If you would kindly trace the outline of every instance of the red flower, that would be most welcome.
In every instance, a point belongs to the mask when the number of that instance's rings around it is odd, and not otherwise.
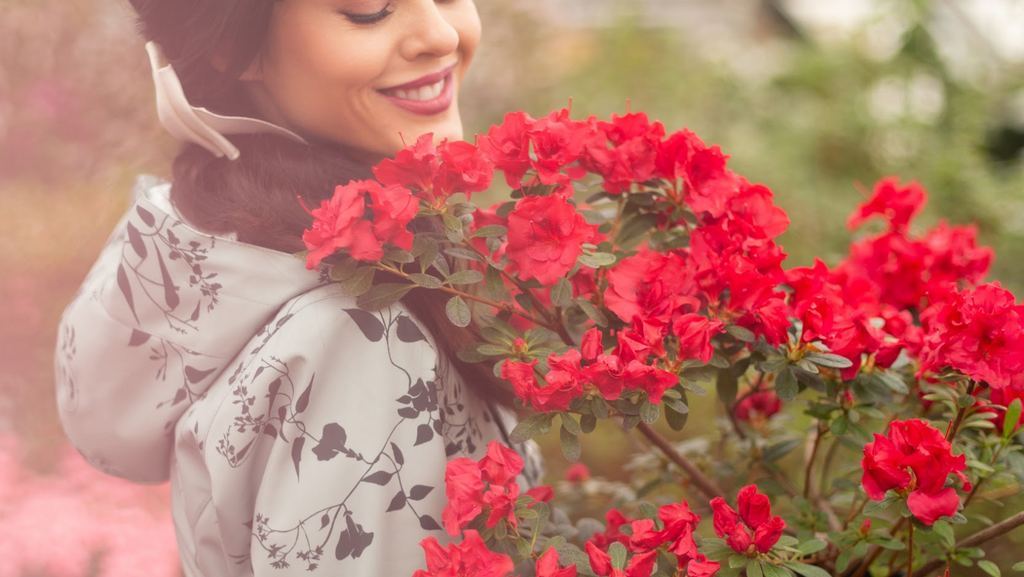
[[[533,147],[534,155],[530,165],[537,171],[541,183],[548,185],[567,185],[586,174],[586,170],[578,166],[570,166],[577,162],[582,154],[588,138],[592,137],[585,124],[570,120],[568,109],[562,109],[534,122],[526,131]],[[568,168],[566,175],[561,172],[563,168]]]
[[[665,391],[679,382],[678,375],[646,364],[638,360],[631,360],[626,368],[625,385],[631,389],[642,389],[647,393],[651,402],[655,404],[659,404]]]
[[[703,555],[698,555],[698,557],[688,562],[686,566],[687,573],[689,577],[712,577],[717,573],[720,568],[720,564],[716,562],[710,561]]]
[[[595,235],[598,226],[587,224],[585,219],[566,199],[561,193],[545,197],[526,197],[519,200],[508,218],[509,224],[507,254],[511,262],[518,266],[520,280],[535,278],[545,285],[553,285],[572,269],[582,251],[582,244],[590,241]]]
[[[538,361],[534,359],[529,363],[525,363],[506,359],[502,365],[501,376],[512,382],[517,396],[524,401],[530,402],[535,410],[546,412],[560,410],[567,410],[570,402],[575,398],[581,396],[583,391],[582,384],[565,371],[556,372],[553,380],[547,382],[545,386],[540,386],[534,374],[534,368]]]
[[[700,521],[700,516],[691,512],[686,501],[665,505],[659,508],[658,517],[664,523],[664,528],[660,533],[660,540],[669,543],[668,551],[678,556],[680,566],[684,566],[689,560],[700,558],[693,535],[697,525]]]
[[[597,387],[603,398],[607,400],[617,400],[626,386],[625,380],[627,377],[626,368],[620,357],[616,355],[607,355],[600,353],[595,361],[584,368],[585,381]]]
[[[529,136],[527,132],[535,121],[523,112],[513,112],[505,115],[503,124],[499,126],[492,126],[487,135],[481,136],[479,140],[480,148],[499,170],[503,172],[509,186],[514,190],[522,187],[522,178],[531,167]]]
[[[672,332],[679,340],[680,346],[677,359],[700,359],[703,363],[707,363],[713,355],[714,350],[710,339],[717,334],[724,331],[724,324],[719,320],[715,320],[693,313],[680,315],[672,324]]]
[[[442,521],[449,534],[454,536],[487,508],[491,510],[487,523],[487,527],[494,527],[500,519],[505,518],[511,525],[516,526],[514,513],[515,503],[520,491],[515,479],[523,467],[523,461],[516,452],[497,441],[491,441],[484,456],[478,463],[468,458],[457,458],[448,462],[445,475],[446,495],[450,501],[442,512]],[[485,490],[485,482],[489,485]]]
[[[321,207],[308,212],[315,218],[312,227],[303,233],[303,242],[310,253],[307,257],[307,269],[313,269],[326,257],[341,249],[346,249],[353,258],[366,261],[379,260],[383,255],[383,244],[389,242],[406,250],[411,250],[413,237],[406,227],[407,223],[415,217],[418,211],[418,203],[409,190],[394,186],[385,188],[375,181],[354,181],[346,185],[337,187],[331,200],[322,201]],[[364,220],[367,204],[366,195],[370,195],[373,220]]]
[[[446,530],[451,536],[455,536],[479,514],[483,511],[484,504],[482,494],[485,488],[478,465],[472,459],[461,457],[448,461],[445,474],[446,494],[449,501],[442,512],[442,522]]]
[[[494,167],[490,160],[475,146],[467,142],[443,140],[436,148],[433,143],[433,133],[427,133],[420,136],[415,143],[398,152],[394,160],[386,159],[374,168],[375,177],[383,184],[409,187],[418,191],[420,196],[436,209],[443,206],[448,196],[455,193],[464,193],[469,197],[471,193],[484,191],[490,186],[493,176]]]
[[[848,229],[853,230],[874,215],[881,215],[889,222],[890,230],[897,232],[905,231],[913,218],[917,215],[927,202],[927,192],[917,181],[913,181],[903,187],[899,186],[899,177],[891,176],[880,180],[876,183],[871,198],[867,201],[858,206],[857,210],[849,216],[847,223]]]
[[[749,422],[756,424],[764,421],[776,414],[781,410],[781,401],[773,391],[761,391],[748,394],[740,394],[744,398],[734,407],[734,414],[737,420]]]
[[[489,551],[477,532],[473,530],[466,530],[463,542],[459,544],[451,543],[447,549],[442,548],[435,537],[428,537],[420,542],[426,556],[427,570],[417,570],[412,577],[457,577],[471,575],[475,577],[504,577],[514,569],[514,563],[510,557]]]
[[[752,547],[761,553],[767,553],[779,539],[786,525],[781,517],[771,517],[768,496],[757,493],[757,485],[749,485],[740,490],[738,495],[739,513],[732,509],[721,497],[717,497],[710,502],[714,511],[714,529],[719,538],[724,538],[734,551],[743,554],[750,554]]]
[[[550,502],[554,495],[553,488],[549,485],[541,485],[527,490],[524,494],[532,497],[536,500],[526,506],[530,508],[538,502]]]
[[[564,476],[565,480],[574,483],[579,483],[587,481],[592,477],[587,466],[582,463],[576,463],[572,465],[565,471]]]
[[[956,512],[960,502],[955,489],[945,486],[948,475],[953,472],[964,484],[964,490],[970,491],[971,486],[963,472],[966,467],[965,455],[953,456],[951,452],[952,446],[945,438],[942,432],[920,420],[915,419],[906,421],[892,421],[888,437],[875,433],[875,441],[865,444],[864,451],[862,485],[869,498],[880,502],[888,490],[895,489],[907,497],[907,504],[913,514],[925,524],[931,525],[941,516],[953,516]]]
[[[614,568],[611,562],[611,557],[589,540],[585,545],[592,568],[597,575],[611,577],[650,577],[653,571],[657,556],[657,550],[652,550],[645,553],[637,554],[632,557],[624,570]]]
[[[995,282],[950,295],[946,302],[938,303],[933,309],[922,314],[922,319],[928,331],[921,353],[922,361],[921,371],[939,371],[948,366],[978,381],[983,381],[995,389],[1009,387],[1024,390],[1024,305],[1015,304],[1013,295]]]
[[[577,573],[577,569],[575,565],[570,565],[566,568],[560,569],[558,567],[559,556],[557,551],[553,546],[544,552],[537,560],[536,565],[536,577],[576,577]]]
[[[595,546],[603,550],[607,550],[610,545],[615,542],[623,543],[624,545],[629,543],[629,536],[623,535],[620,530],[620,526],[630,523],[634,520],[627,517],[620,511],[616,509],[611,509],[605,513],[606,524],[604,533],[595,532],[589,541],[594,543]]]
[[[488,444],[485,456],[478,463],[478,467],[481,473],[482,480],[491,484],[506,485],[513,481],[523,468],[523,462],[521,456],[514,450],[497,441],[493,441]]]
[[[661,140],[665,135],[664,126],[658,122],[651,123],[645,113],[639,113],[622,116],[612,115],[612,123],[592,120],[591,124],[596,125],[593,138],[588,139],[581,163],[589,170],[604,177],[603,188],[610,193],[617,194],[629,189],[634,182],[644,182],[651,179],[655,171],[655,162]],[[613,147],[608,148],[609,140]]]

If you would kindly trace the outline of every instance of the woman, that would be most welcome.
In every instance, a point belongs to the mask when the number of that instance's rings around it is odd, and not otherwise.
[[[371,177],[369,167],[429,131],[439,138],[462,138],[457,91],[481,37],[473,0],[133,0],[153,64],[161,122],[187,144],[174,162],[174,183],[140,177],[130,208],[63,318],[57,358],[60,412],[69,438],[89,461],[107,472],[140,482],[171,481],[175,524],[185,572],[189,577],[315,573],[330,575],[410,575],[425,564],[417,543],[429,534],[441,538],[440,514],[445,504],[445,460],[462,456],[479,460],[491,440],[506,440],[512,419],[510,395],[488,366],[462,362],[454,353],[476,334],[450,325],[434,292],[414,290],[399,304],[374,315],[361,311],[331,283],[290,254],[302,250],[301,233],[311,220],[296,198],[313,207],[350,179]],[[535,484],[541,473],[534,445],[516,447],[528,459],[520,482],[524,490]]]

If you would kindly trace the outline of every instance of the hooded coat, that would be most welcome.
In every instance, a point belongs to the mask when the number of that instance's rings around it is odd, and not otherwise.
[[[447,502],[444,479],[446,461],[458,457],[481,459],[490,440],[506,441],[515,419],[511,411],[490,407],[463,384],[453,366],[439,356],[430,333],[399,303],[375,313],[364,312],[333,283],[291,255],[200,232],[183,221],[170,204],[168,182],[143,175],[134,186],[132,204],[61,319],[56,359],[59,412],[72,445],[93,465],[110,474],[145,483],[171,482],[173,519],[186,577],[285,576],[295,574],[404,577],[425,566],[418,542],[429,535],[447,543],[440,516]],[[535,486],[544,472],[535,443],[512,446],[524,457],[525,467],[518,480],[523,491]]]

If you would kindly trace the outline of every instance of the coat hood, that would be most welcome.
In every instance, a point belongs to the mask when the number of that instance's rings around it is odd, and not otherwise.
[[[171,183],[151,176],[140,176],[133,189],[133,201],[62,319],[56,358],[59,408],[69,437],[83,455],[102,470],[139,481],[159,481],[167,478],[173,426],[188,406],[198,398],[286,302],[328,281],[316,271],[306,270],[304,261],[295,256],[201,232],[188,225],[174,210],[169,200]]]

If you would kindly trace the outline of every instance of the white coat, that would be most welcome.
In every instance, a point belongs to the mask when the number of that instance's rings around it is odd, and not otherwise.
[[[375,314],[360,310],[331,283],[294,256],[202,233],[185,223],[169,203],[170,183],[145,175],[136,182],[133,202],[61,320],[56,359],[59,410],[68,438],[87,460],[105,472],[140,482],[171,482],[173,518],[186,577],[249,577],[304,575],[405,577],[426,566],[418,541],[431,535],[448,542],[440,527],[445,498],[445,461],[458,457],[481,458],[490,440],[503,440],[516,421],[510,411],[492,411],[465,386],[437,350],[431,336],[400,303]],[[538,483],[543,470],[535,443],[515,446],[527,463],[519,481],[524,491]]]

